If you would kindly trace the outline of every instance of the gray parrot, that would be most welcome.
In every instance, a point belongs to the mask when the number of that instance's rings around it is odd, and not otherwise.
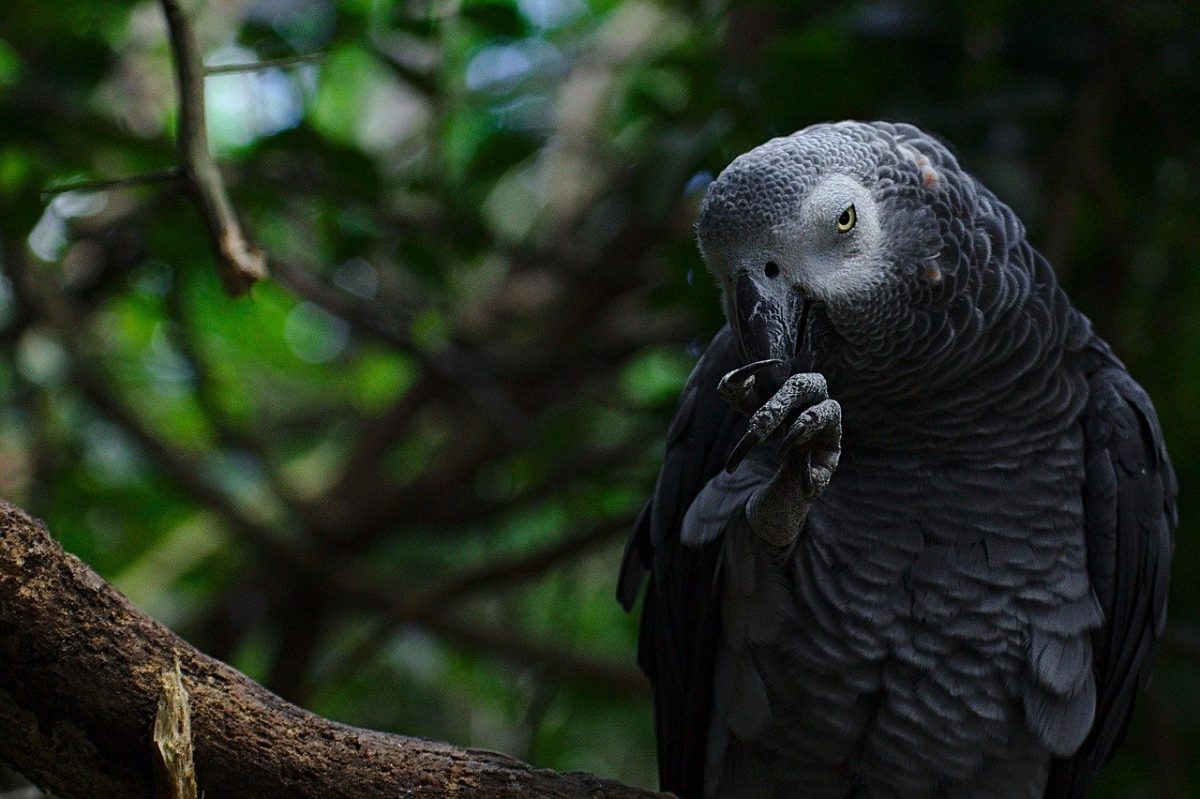
[[[648,574],[638,660],[654,687],[661,787],[684,797],[1084,797],[1122,735],[1163,631],[1176,510],[1176,484],[1151,400],[1058,287],[1051,266],[1029,243],[1015,214],[961,167],[944,145],[908,124],[842,122],[817,125],[771,141],[734,160],[708,188],[696,229],[703,258],[722,291],[727,322],[700,358],[679,400],[658,482],[626,548],[617,595],[629,610]]]

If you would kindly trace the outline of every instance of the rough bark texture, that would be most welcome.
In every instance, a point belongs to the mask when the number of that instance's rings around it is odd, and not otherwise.
[[[201,792],[210,799],[233,796],[274,797],[529,797],[647,797],[659,795],[585,774],[542,771],[500,754],[354,728],[330,722],[283,701],[229,666],[204,655],[140,611],[78,559],[64,552],[39,521],[0,501],[0,759],[63,797],[147,797],[156,795],[154,724],[163,671],[173,670],[177,657],[190,698],[196,772]]]

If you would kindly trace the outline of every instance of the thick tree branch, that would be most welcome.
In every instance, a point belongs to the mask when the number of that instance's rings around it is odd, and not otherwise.
[[[503,755],[341,726],[288,704],[229,667],[202,654],[138,610],[80,561],[64,552],[40,524],[15,507],[0,502],[0,694],[0,757],[31,779],[65,797],[156,796],[154,722],[162,688],[161,675],[174,670],[177,657],[189,699],[197,784],[206,797],[439,797],[451,794],[464,797],[648,797],[658,795],[588,775],[539,770]]]

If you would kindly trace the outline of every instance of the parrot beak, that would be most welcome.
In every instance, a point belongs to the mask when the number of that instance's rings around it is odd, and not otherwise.
[[[766,296],[747,271],[739,271],[736,277],[733,289],[733,324],[742,356],[746,363],[776,359],[782,363],[771,372],[782,372],[777,377],[779,383],[788,376],[802,336],[808,304],[799,291],[787,290],[777,296]]]

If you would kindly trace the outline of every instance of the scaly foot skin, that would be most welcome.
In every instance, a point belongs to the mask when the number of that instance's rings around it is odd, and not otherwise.
[[[774,547],[787,548],[794,542],[804,522],[809,508],[828,484],[838,464],[841,446],[841,407],[829,397],[826,381],[820,373],[801,373],[790,376],[770,399],[751,414],[746,407],[753,397],[754,373],[777,361],[760,361],[732,371],[722,379],[717,389],[735,408],[749,416],[749,430],[734,448],[726,464],[726,471],[733,472],[752,448],[767,439],[799,409],[805,408],[786,431],[780,446],[780,465],[769,482],[752,497],[747,506],[747,516],[752,529],[759,538]]]

